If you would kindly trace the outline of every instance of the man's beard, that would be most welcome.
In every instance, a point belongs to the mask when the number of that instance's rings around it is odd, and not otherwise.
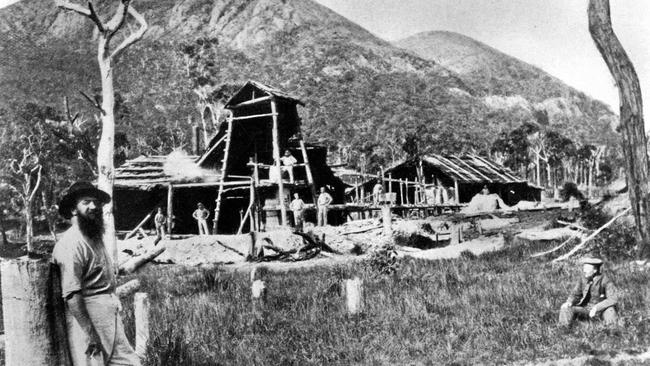
[[[97,240],[101,239],[104,232],[104,227],[103,216],[101,212],[96,214],[89,217],[89,216],[81,214],[77,215],[77,219],[80,231],[87,237],[92,240]]]

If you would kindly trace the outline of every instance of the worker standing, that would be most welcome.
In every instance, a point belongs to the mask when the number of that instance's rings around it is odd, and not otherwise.
[[[327,226],[327,214],[328,208],[332,201],[332,197],[326,191],[325,187],[321,187],[317,202],[318,210],[318,226]]]
[[[209,233],[208,229],[207,220],[210,214],[208,210],[204,206],[200,201],[197,205],[197,209],[193,212],[192,216],[197,222],[198,227],[199,235],[208,235]]]

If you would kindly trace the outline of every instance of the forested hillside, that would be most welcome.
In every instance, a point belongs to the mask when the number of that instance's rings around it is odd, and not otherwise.
[[[378,38],[345,18],[310,0],[179,0],[140,0],[132,2],[145,16],[151,26],[144,40],[128,50],[116,67],[120,132],[125,136],[125,154],[164,153],[187,143],[188,120],[199,121],[197,89],[206,91],[210,102],[218,103],[249,78],[278,87],[302,99],[307,104],[300,111],[308,141],[324,143],[333,150],[349,148],[349,160],[355,166],[363,154],[372,167],[405,157],[402,146],[407,140],[418,145],[420,152],[455,153],[471,152],[491,153],[496,139],[526,122],[559,126],[577,143],[615,145],[610,123],[616,118],[604,105],[567,86],[545,73],[462,36],[437,37],[433,46],[421,50],[407,42],[400,42],[398,47]],[[62,110],[62,97],[69,96],[72,110],[81,112],[92,122],[93,109],[79,91],[93,95],[99,85],[91,23],[81,17],[59,11],[51,1],[25,0],[0,10],[0,104],[6,117],[29,102]],[[473,47],[491,57],[498,54],[502,59],[491,63],[464,57],[461,65],[453,60],[454,55],[469,51]],[[114,1],[97,1],[101,15]],[[441,55],[431,55],[427,51],[444,48],[448,51]]]

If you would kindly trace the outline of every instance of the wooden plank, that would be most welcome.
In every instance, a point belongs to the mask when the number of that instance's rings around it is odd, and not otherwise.
[[[196,164],[200,166],[207,158],[208,156],[212,154],[215,149],[224,141],[227,136],[227,134],[221,138],[214,144],[212,146],[209,150],[209,151],[202,155],[201,159],[196,163]]]
[[[266,101],[270,101],[272,98],[272,96],[266,96],[264,97],[256,98],[246,101],[237,104],[232,106],[229,106],[229,109],[235,109],[243,107],[261,103]]]
[[[125,236],[125,240],[130,238],[131,237],[142,228],[142,227],[151,217],[153,213],[153,211],[150,211],[145,217],[138,225]]]
[[[312,173],[310,164],[309,163],[308,155],[306,150],[304,142],[301,137],[299,142],[304,161],[307,180],[311,188],[313,202],[316,202],[317,198],[317,190],[315,186]]]
[[[255,115],[246,116],[238,117],[233,117],[232,119],[236,121],[252,119],[258,118],[271,117],[277,118],[278,114],[274,112],[270,113]]]

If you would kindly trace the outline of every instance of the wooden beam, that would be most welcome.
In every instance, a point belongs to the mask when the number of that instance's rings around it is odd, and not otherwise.
[[[209,151],[204,154],[203,155],[201,159],[196,164],[200,166],[211,153],[225,140],[226,136],[225,134],[224,136],[217,141],[209,150]]]
[[[234,109],[246,106],[248,106],[260,103],[267,101],[270,101],[272,98],[272,96],[266,96],[264,97],[256,98],[246,101],[240,103],[233,106],[230,106],[229,109]]]
[[[287,217],[286,208],[284,202],[284,189],[282,177],[280,154],[279,139],[279,129],[276,108],[276,103],[274,99],[271,100],[272,120],[272,141],[273,153],[275,165],[278,170],[279,175],[278,186],[278,203],[280,207],[281,217],[281,225],[286,227],[287,223]]]
[[[305,165],[305,168],[307,180],[311,188],[312,196],[314,204],[317,199],[317,191],[315,186],[314,181],[308,156],[303,139],[301,138],[299,142],[301,150],[303,157],[303,161]]]
[[[226,187],[241,186],[245,186],[250,183],[247,181],[232,181],[228,182],[217,182],[195,183],[174,184],[174,188],[180,188],[201,187],[217,187],[221,186]]]
[[[130,238],[131,237],[142,228],[142,227],[151,217],[153,213],[153,211],[150,211],[145,217],[138,225],[125,236],[125,240]]]
[[[144,254],[137,257],[133,257],[118,267],[121,274],[128,274],[132,273],[136,271],[145,264],[156,258],[159,255],[167,248],[161,245],[154,248]]]
[[[269,113],[256,115],[245,116],[239,117],[233,117],[232,120],[235,121],[245,120],[258,118],[271,117],[277,118],[278,114],[274,112],[273,113]],[[274,109],[274,107],[271,108]]]

